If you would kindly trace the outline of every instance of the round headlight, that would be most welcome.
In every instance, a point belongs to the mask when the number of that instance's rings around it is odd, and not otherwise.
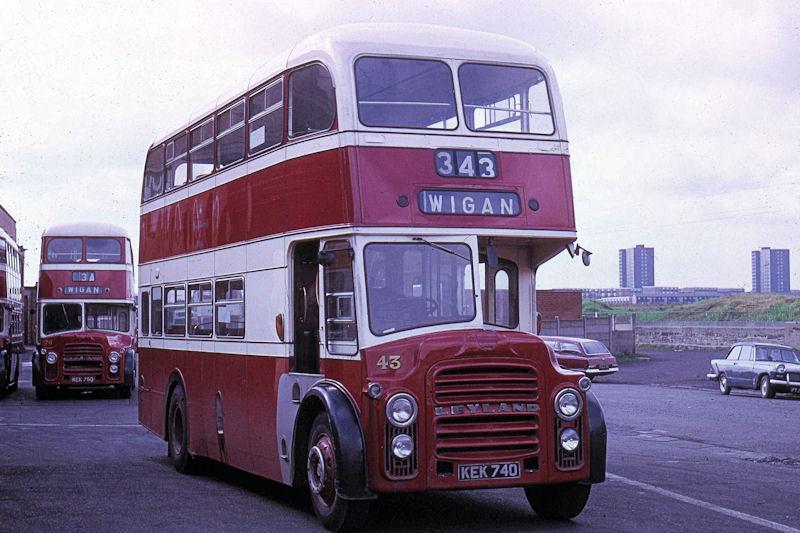
[[[57,360],[57,354],[54,352],[48,352],[46,356],[46,362],[49,364],[55,364]]]
[[[413,397],[408,394],[401,393],[395,395],[387,402],[386,413],[389,422],[396,427],[407,427],[415,421],[417,414],[417,404]]]
[[[368,385],[367,392],[371,398],[376,399],[380,397],[383,391],[383,389],[380,383],[373,382]]]
[[[398,434],[392,441],[392,452],[398,459],[406,459],[413,453],[414,449],[413,440],[411,436],[404,434]]]
[[[109,362],[112,363],[118,363],[120,359],[120,354],[115,351],[111,351],[109,355]]]
[[[592,383],[590,378],[583,376],[579,381],[578,383],[579,387],[583,392],[588,391],[591,387]]]
[[[776,372],[780,374],[781,374],[785,373],[786,369],[785,365],[783,364],[781,364],[776,367]]]
[[[572,420],[579,416],[582,408],[582,400],[578,392],[573,389],[564,389],[556,395],[555,404],[555,409],[558,416],[564,420]]]
[[[110,364],[109,371],[112,373],[117,373],[119,369],[118,365],[114,364],[112,364],[111,366]]]
[[[43,355],[46,355],[47,351],[45,348],[41,348],[40,352],[42,356]]]
[[[560,433],[559,441],[561,446],[564,450],[568,452],[572,452],[576,450],[580,443],[580,439],[578,434],[575,430],[571,428],[567,428]]]

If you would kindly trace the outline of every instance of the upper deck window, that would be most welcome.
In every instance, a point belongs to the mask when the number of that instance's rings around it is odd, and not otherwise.
[[[184,185],[187,181],[188,175],[187,135],[185,132],[166,144],[166,190],[168,191],[174,188]]]
[[[83,246],[81,238],[52,238],[47,245],[47,258],[48,262],[65,263],[79,263],[82,259],[82,250]]]
[[[214,123],[212,118],[208,120],[190,131],[190,158],[191,174],[190,179],[194,180],[212,173],[214,169],[214,154],[213,145]]]
[[[359,119],[365,126],[430,129],[454,129],[458,123],[452,74],[448,65],[441,61],[382,57],[362,57],[356,61],[355,68]]]
[[[550,135],[554,132],[554,123],[545,79],[543,73],[535,68],[480,64],[463,64],[459,70],[459,79],[466,123],[471,131],[501,132]]]
[[[295,138],[330,129],[333,125],[335,117],[335,101],[333,84],[330,73],[322,64],[312,64],[292,72],[289,78],[289,137]]]
[[[143,197],[144,202],[163,193],[164,187],[164,149],[162,144],[150,150],[147,157],[144,174]]]
[[[249,155],[281,143],[283,139],[284,108],[283,103],[283,81],[279,78],[263,89],[250,96],[249,119],[248,131],[249,135]]]
[[[122,249],[119,240],[112,238],[88,238],[86,242],[86,258],[88,262],[97,263],[118,263],[121,259]]]
[[[217,129],[217,161],[220,168],[233,164],[243,159],[245,155],[244,122],[245,112],[245,101],[241,100],[224,111],[218,114],[216,123]]]

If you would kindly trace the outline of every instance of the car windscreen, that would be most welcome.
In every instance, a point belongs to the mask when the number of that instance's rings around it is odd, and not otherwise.
[[[457,114],[452,73],[448,65],[441,61],[404,58],[376,57],[362,57],[355,62],[355,71],[359,119],[364,126],[424,129],[454,129],[457,125]]]
[[[756,346],[756,361],[780,362],[791,363],[799,363],[798,358],[796,354],[793,350],[786,348],[762,346]]]
[[[560,342],[557,350],[561,353],[569,353],[580,354],[582,353],[579,346],[575,343],[565,342]]]
[[[440,324],[471,321],[476,315],[470,248],[465,244],[426,243],[375,243],[367,245],[364,252],[368,310],[370,328],[375,335],[385,335],[393,332]]]
[[[606,355],[610,353],[608,349],[602,342],[598,341],[592,341],[588,342],[584,342],[583,345],[585,351],[587,355],[599,355],[601,354]]]
[[[123,332],[128,332],[130,329],[131,306],[123,304],[109,304],[91,303],[86,305],[86,325],[88,329],[92,329]]]
[[[43,331],[46,335],[65,331],[80,330],[82,326],[82,309],[80,304],[45,304],[43,312]]]

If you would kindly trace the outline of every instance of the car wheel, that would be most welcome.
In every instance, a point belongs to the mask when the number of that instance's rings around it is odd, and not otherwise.
[[[525,487],[525,494],[529,503],[538,516],[544,519],[557,520],[569,520],[579,515],[584,508],[590,495],[591,485],[585,484],[570,483],[557,485],[541,485]]]
[[[362,531],[367,518],[369,501],[343,500],[338,493],[336,478],[337,472],[335,444],[327,414],[323,412],[316,417],[312,425],[308,443],[308,450],[306,467],[309,492],[313,509],[323,526],[332,531]]]
[[[16,363],[15,377],[14,380],[13,385],[9,388],[12,392],[17,390],[19,386],[20,366],[20,360],[18,356]]]
[[[720,392],[724,395],[728,395],[731,391],[731,387],[728,383],[727,376],[723,373],[719,377],[719,386]]]
[[[762,398],[768,399],[774,397],[775,393],[771,386],[769,382],[769,377],[765,375],[761,377],[760,385],[760,389]]]
[[[188,446],[189,442],[189,423],[187,414],[185,393],[182,385],[177,385],[173,391],[170,401],[168,413],[168,455],[173,458],[175,468],[178,472],[186,474],[191,474],[196,471],[197,461],[189,452]]]

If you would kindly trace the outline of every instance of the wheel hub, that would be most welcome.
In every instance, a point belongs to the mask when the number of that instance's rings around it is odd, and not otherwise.
[[[319,436],[316,443],[309,451],[307,459],[307,472],[310,489],[313,495],[325,505],[329,507],[333,505],[335,500],[335,464],[333,446],[328,435],[323,434]]]

